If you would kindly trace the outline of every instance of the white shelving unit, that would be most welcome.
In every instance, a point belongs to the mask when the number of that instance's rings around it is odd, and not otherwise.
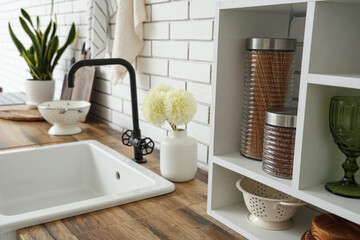
[[[300,207],[294,218],[295,224],[292,228],[282,231],[273,231],[261,229],[247,222],[245,217],[247,212],[241,192],[235,187],[235,183],[241,176],[245,176],[289,194],[325,211],[331,212],[360,225],[360,200],[340,197],[332,194],[325,190],[324,185],[328,181],[341,179],[343,173],[341,165],[345,158],[333,141],[328,125],[328,110],[330,98],[337,95],[360,95],[360,29],[360,2],[356,0],[307,0],[234,0],[218,3],[215,20],[215,41],[213,74],[214,78],[213,89],[213,110],[211,118],[212,130],[212,142],[210,151],[208,209],[208,214],[220,221],[249,239],[299,239],[304,232],[310,228],[312,218],[320,213],[308,207]],[[240,142],[244,76],[245,42],[246,38],[254,37],[287,38],[290,13],[305,20],[302,24],[296,26],[295,36],[303,42],[300,48],[301,64],[297,64],[301,69],[297,130],[294,161],[293,180],[288,180],[271,176],[262,171],[261,162],[249,159],[239,154]],[[356,178],[360,181],[360,175],[358,171]]]

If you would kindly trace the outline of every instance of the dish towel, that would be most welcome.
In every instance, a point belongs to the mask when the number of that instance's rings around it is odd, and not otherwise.
[[[109,21],[112,16],[116,13],[118,7],[117,4],[117,0],[88,0],[88,21],[89,26],[88,31],[87,48],[91,48],[91,58],[95,59],[96,58],[104,58],[106,51],[106,47],[107,37],[109,29]]]
[[[120,1],[117,13],[114,40],[112,52],[112,58],[122,58],[132,63],[133,63],[137,56],[142,50],[144,44],[143,41],[143,22],[147,20],[146,10],[144,0],[120,0]],[[120,79],[124,79],[127,72],[126,68],[120,65],[116,65],[111,67],[111,80],[115,85]]]

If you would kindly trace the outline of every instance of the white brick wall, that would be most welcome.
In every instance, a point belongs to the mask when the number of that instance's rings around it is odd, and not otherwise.
[[[169,23],[167,22],[159,22],[155,23],[145,23],[144,26],[144,39],[168,39],[169,37]]]
[[[189,135],[198,140],[198,152],[199,165],[203,167],[207,165],[209,152],[210,134],[210,123],[209,116],[211,109],[211,86],[212,78],[211,74],[213,53],[213,37],[215,2],[219,0],[145,0],[149,20],[144,25],[144,32],[145,46],[134,64],[137,72],[138,101],[141,109],[142,102],[148,90],[160,84],[166,84],[191,91],[198,103],[198,110],[192,122],[187,126]],[[9,36],[7,25],[9,20],[16,34],[27,44],[30,42],[22,31],[18,19],[21,7],[26,9],[32,17],[40,14],[44,29],[49,18],[51,6],[51,0],[14,0],[0,2],[0,69],[2,73],[0,80],[0,85],[6,91],[24,91],[22,81],[28,77],[27,68],[24,60],[20,58]],[[128,76],[120,83],[114,86],[109,80],[110,76],[109,66],[97,68],[97,76],[94,86],[91,113],[104,122],[116,129],[122,130],[132,128],[129,82]],[[78,32],[78,37],[75,43],[65,52],[53,74],[57,82],[56,98],[60,96],[63,78],[69,67],[71,58],[75,56],[78,61],[81,56],[81,47],[86,38],[87,30],[87,0],[55,0],[56,4],[55,8],[58,24],[58,32],[61,44],[65,41],[70,25],[75,22]],[[140,109],[140,126],[143,135],[151,137],[159,147],[162,140],[168,133],[169,127],[158,128],[144,121]],[[114,35],[115,17],[110,20],[110,44],[107,48],[111,49],[112,39]]]
[[[182,59],[187,59],[188,57],[188,42],[184,41],[152,41],[152,55],[155,57],[169,58]]]
[[[188,2],[186,1],[178,1],[176,2],[171,2],[160,4],[156,4],[152,6],[152,21],[176,20],[184,20],[188,19]]]
[[[213,21],[211,20],[203,20],[201,21],[181,21],[171,22],[170,25],[170,35],[171,39],[186,40],[212,40],[213,34]]]

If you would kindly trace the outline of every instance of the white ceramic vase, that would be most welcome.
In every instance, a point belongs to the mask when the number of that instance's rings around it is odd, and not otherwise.
[[[42,102],[49,101],[53,100],[55,88],[55,80],[25,80],[25,91],[27,98],[26,104],[31,105],[37,105]]]
[[[197,168],[197,141],[193,138],[188,136],[186,130],[180,129],[177,131],[173,131],[169,133],[169,136],[165,137],[161,143],[160,158],[160,169],[162,176],[174,182],[185,182],[190,180],[194,178],[196,174]]]

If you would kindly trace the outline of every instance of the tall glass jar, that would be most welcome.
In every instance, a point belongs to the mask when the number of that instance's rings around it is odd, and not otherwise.
[[[242,128],[240,152],[246,156],[258,160],[262,160],[265,111],[271,108],[278,108],[290,106],[293,88],[294,59],[296,46],[296,39],[253,38],[249,38],[246,43],[247,48],[246,57],[244,94],[242,114]]]

